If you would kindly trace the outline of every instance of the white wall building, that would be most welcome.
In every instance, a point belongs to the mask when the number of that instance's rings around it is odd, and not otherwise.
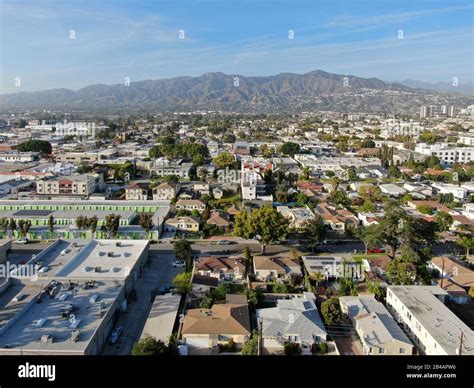
[[[448,293],[438,286],[388,286],[386,302],[389,310],[397,321],[403,325],[407,334],[421,353],[427,355],[454,355],[459,354],[461,334],[463,336],[463,346],[461,351],[463,355],[474,355],[474,332],[449,309],[444,303]]]

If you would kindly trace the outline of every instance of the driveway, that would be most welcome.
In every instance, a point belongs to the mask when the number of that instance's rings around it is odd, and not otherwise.
[[[128,307],[127,311],[120,316],[116,326],[123,326],[123,332],[117,344],[113,345],[107,344],[102,353],[104,355],[129,355],[131,351],[133,344],[139,340],[144,326],[150,312],[152,303],[152,292],[162,286],[170,286],[174,277],[184,269],[180,268],[173,268],[172,263],[175,259],[173,252],[168,250],[149,250],[149,257],[150,265],[145,267],[141,277],[136,281],[135,288],[137,295],[137,300],[131,303]]]

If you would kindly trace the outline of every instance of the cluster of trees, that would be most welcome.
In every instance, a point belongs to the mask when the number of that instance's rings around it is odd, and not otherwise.
[[[8,219],[8,218],[4,217],[0,218],[0,227],[4,232],[6,234],[8,229],[9,229],[13,232],[17,230],[18,230],[20,234],[22,237],[26,237],[32,225],[31,221],[27,219],[26,221],[22,219],[17,222],[12,218]]]
[[[142,339],[134,344],[132,348],[131,354],[139,356],[147,356],[170,355],[178,355],[177,341],[175,337],[171,336],[168,344],[151,336],[147,335]]]
[[[392,259],[387,272],[387,275],[392,284],[412,284],[416,281],[427,282],[429,277],[426,268],[426,263],[430,258],[430,247],[435,242],[439,224],[419,218],[415,218],[410,216],[394,202],[386,204],[386,210],[385,215],[379,224],[373,225],[360,229],[358,233],[366,247],[366,253],[369,246],[379,246],[382,244],[390,248],[389,254]],[[444,223],[445,219],[440,219],[440,223]],[[400,250],[400,255],[396,255]]]
[[[206,146],[200,143],[186,142],[180,143],[176,142],[175,138],[168,136],[160,139],[160,143],[152,147],[149,151],[150,158],[156,159],[160,157],[165,157],[170,160],[178,158],[186,158],[191,159],[196,166],[202,165],[204,163],[204,159],[209,156],[209,152]]]
[[[147,234],[154,226],[152,216],[151,214],[145,213],[141,213],[139,219],[139,224],[144,230]]]
[[[0,219],[0,229],[2,229],[6,235],[8,229],[10,229],[13,233],[13,231],[17,230],[17,225],[16,221],[12,218],[8,219],[8,218],[3,217],[1,218]]]
[[[98,220],[97,216],[88,217],[80,215],[76,219],[76,226],[79,230],[90,229],[93,235],[97,231]]]
[[[51,154],[52,152],[52,148],[51,144],[47,141],[43,140],[28,140],[24,142],[23,142],[18,145],[17,150],[21,152],[39,152],[45,154]]]

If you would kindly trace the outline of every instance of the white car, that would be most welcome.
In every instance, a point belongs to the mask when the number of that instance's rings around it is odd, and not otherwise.
[[[14,244],[27,244],[28,240],[25,238],[23,239],[21,239],[13,241]]]
[[[184,268],[185,266],[185,262],[181,260],[177,260],[172,263],[172,265],[173,267],[178,268]]]

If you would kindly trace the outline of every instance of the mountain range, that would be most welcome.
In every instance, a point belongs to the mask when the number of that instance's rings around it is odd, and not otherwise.
[[[169,79],[147,80],[115,85],[97,84],[88,86],[75,91],[68,89],[57,89],[42,91],[13,93],[0,95],[0,109],[30,109],[81,110],[114,112],[133,111],[171,111],[210,110],[248,112],[289,112],[315,110],[332,110],[346,112],[419,112],[419,106],[432,103],[457,105],[472,103],[472,98],[464,95],[422,89],[397,83],[388,83],[376,78],[363,78],[350,75],[340,75],[316,70],[305,74],[284,73],[270,76],[256,76],[228,75],[221,73],[209,73],[196,77],[183,76]]]

